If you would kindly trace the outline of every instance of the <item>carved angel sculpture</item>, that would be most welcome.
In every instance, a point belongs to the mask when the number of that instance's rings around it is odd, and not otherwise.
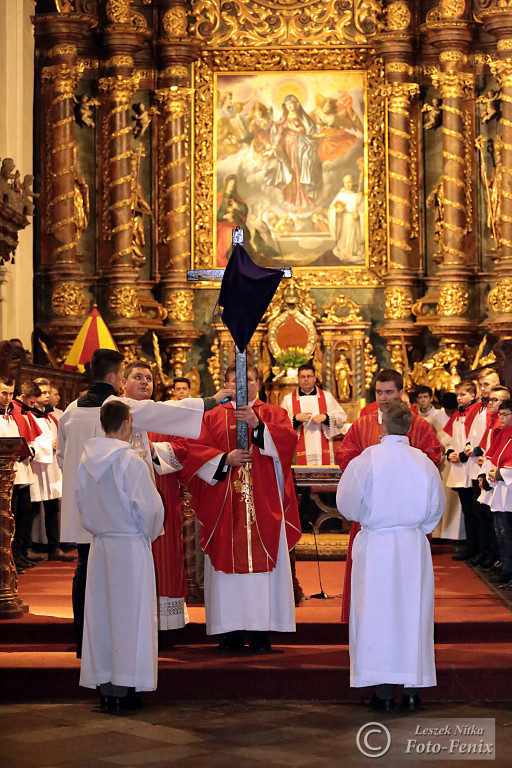
[[[422,109],[422,113],[425,113],[423,124],[424,131],[425,130],[437,129],[442,123],[442,110],[441,106],[442,102],[439,98],[432,98],[432,104],[426,103]]]

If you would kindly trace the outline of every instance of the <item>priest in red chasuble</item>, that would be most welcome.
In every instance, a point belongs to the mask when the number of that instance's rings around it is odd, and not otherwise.
[[[207,634],[225,634],[219,646],[222,650],[235,651],[243,648],[248,638],[250,651],[264,653],[271,650],[268,631],[295,632],[295,612],[292,579],[288,552],[300,538],[300,524],[291,471],[297,439],[286,412],[281,407],[265,403],[258,399],[259,376],[255,368],[248,365],[248,405],[237,409],[229,402],[218,409],[218,415],[206,414],[198,441],[187,441],[188,453],[181,476],[193,496],[192,505],[201,525],[200,543],[205,555],[205,602]],[[250,427],[250,450],[237,449],[236,421],[245,421]],[[231,388],[235,386],[235,366],[227,369],[225,378]]]
[[[343,472],[351,460],[362,453],[366,448],[379,443],[382,436],[382,413],[379,407],[393,400],[401,400],[403,393],[403,378],[397,371],[390,369],[382,369],[375,379],[375,391],[376,401],[362,409],[359,417],[351,426],[335,454],[336,461]],[[441,459],[441,445],[429,423],[413,412],[413,421],[408,436],[411,447],[421,449],[438,467]],[[352,555],[353,540],[360,529],[360,524],[352,522],[346,565],[343,595],[342,621],[347,623],[349,618],[351,585]],[[400,472],[399,466],[396,472]]]

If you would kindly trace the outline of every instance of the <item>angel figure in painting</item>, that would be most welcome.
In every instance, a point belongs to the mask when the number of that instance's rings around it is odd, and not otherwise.
[[[133,136],[136,138],[142,138],[151,124],[154,115],[159,114],[157,107],[152,107],[148,109],[144,103],[141,102],[132,106],[132,109],[135,114],[132,118],[135,123],[133,130]]]
[[[330,161],[343,156],[357,141],[357,137],[353,132],[345,130],[350,127],[363,137],[364,128],[357,114],[352,106],[352,98],[347,92],[341,92],[338,99],[330,97],[326,98],[320,97],[320,102],[310,115],[318,126],[323,137],[319,140],[318,153],[321,162]]]
[[[421,111],[425,114],[423,124],[424,131],[425,130],[437,129],[442,123],[442,101],[438,98],[432,98],[432,104],[427,103],[423,106]]]

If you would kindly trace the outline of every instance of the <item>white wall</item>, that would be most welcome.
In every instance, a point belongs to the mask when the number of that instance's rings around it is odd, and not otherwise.
[[[34,36],[31,18],[35,12],[35,0],[0,0],[0,158],[12,157],[22,177],[26,174],[33,173],[33,106],[34,68]],[[15,256],[15,264],[0,269],[0,339],[20,338],[26,348],[31,349],[31,336],[33,329],[33,223],[19,233],[19,243]]]

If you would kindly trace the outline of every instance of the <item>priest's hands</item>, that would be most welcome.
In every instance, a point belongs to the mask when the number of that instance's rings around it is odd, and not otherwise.
[[[243,406],[235,410],[235,416],[238,421],[243,421],[247,423],[253,429],[257,427],[259,422],[259,419],[255,411],[248,405]]]
[[[312,413],[308,412],[302,412],[300,413],[295,415],[295,417],[296,421],[300,422],[304,422],[309,421],[312,417]]]
[[[226,464],[230,466],[240,466],[252,462],[252,454],[250,450],[236,449],[227,454]]]
[[[317,424],[325,422],[328,416],[324,413],[320,413],[315,415],[311,418],[312,423]]]
[[[230,400],[234,400],[236,397],[236,391],[231,388],[222,388],[213,396],[218,406],[224,399]]]
[[[495,482],[496,482],[496,474],[497,468],[493,466],[489,471],[488,474],[490,481]]]

